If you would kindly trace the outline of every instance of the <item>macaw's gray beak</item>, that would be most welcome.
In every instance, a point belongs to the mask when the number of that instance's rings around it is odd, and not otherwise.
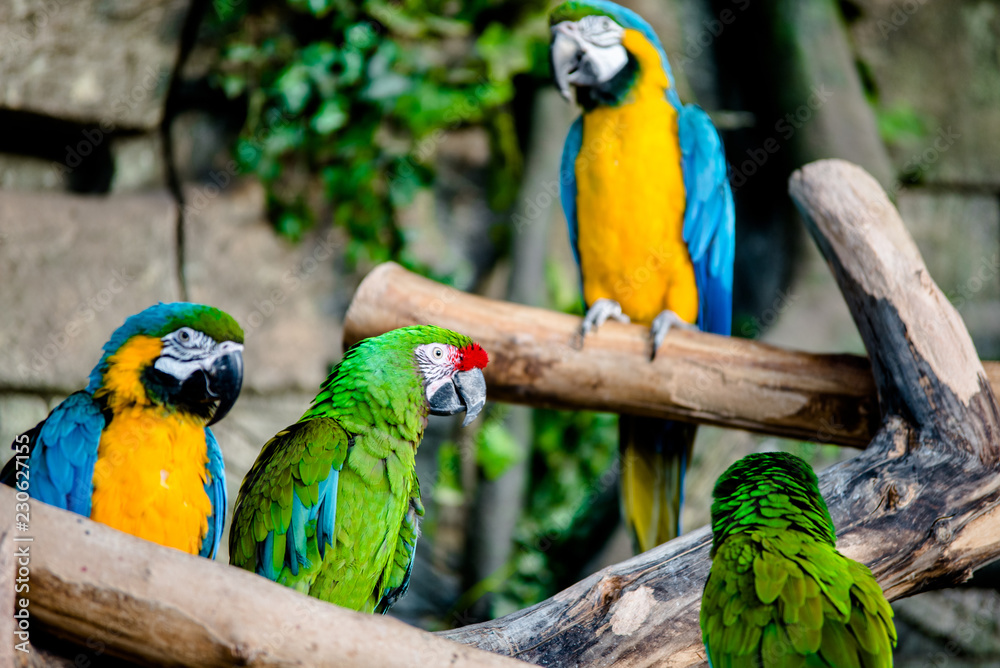
[[[628,54],[619,39],[602,45],[594,43],[583,37],[578,23],[570,21],[563,21],[551,27],[552,39],[550,46],[550,58],[552,71],[557,87],[564,98],[572,102],[570,86],[593,87],[606,83],[628,65]],[[611,34],[611,40],[615,40],[615,35]]]
[[[208,425],[217,423],[227,415],[237,400],[241,390],[243,378],[243,362],[242,355],[243,345],[232,342],[225,342],[220,352],[206,371],[208,397],[217,402]]]
[[[444,383],[429,399],[429,412],[434,415],[453,415],[464,410],[466,415],[461,426],[468,426],[480,413],[486,401],[486,385],[484,376],[481,370],[476,367],[468,371],[458,372],[453,375],[451,383]]]

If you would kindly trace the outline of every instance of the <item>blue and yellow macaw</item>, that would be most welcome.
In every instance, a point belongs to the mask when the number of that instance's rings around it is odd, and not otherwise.
[[[69,396],[35,427],[14,440],[15,457],[2,469],[0,480],[50,505],[66,509],[141,538],[193,554],[214,558],[222,536],[227,500],[222,453],[208,425],[221,420],[235,403],[242,385],[243,331],[232,317],[216,308],[192,303],[161,303],[128,318],[104,346],[104,354],[90,375],[88,387]]]
[[[730,334],[734,246],[734,207],[721,140],[707,114],[698,106],[681,104],[664,50],[651,27],[637,13],[605,0],[564,2],[551,13],[551,63],[556,84],[564,97],[575,100],[584,110],[571,127],[563,151],[560,180],[562,202],[581,275],[583,296],[588,308],[580,333],[583,337],[610,318],[650,325],[653,356],[672,326],[693,327],[719,334]],[[620,420],[623,511],[637,549],[645,550],[678,535],[684,476],[695,434],[694,425],[623,415]]]

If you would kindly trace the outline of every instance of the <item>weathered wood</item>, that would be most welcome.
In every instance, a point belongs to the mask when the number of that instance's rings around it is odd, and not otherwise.
[[[509,659],[455,644],[387,617],[359,614],[306,596],[245,571],[150,543],[65,511],[33,501],[30,594],[31,623],[81,643],[80,654],[92,662],[99,656],[114,654],[154,664],[212,666],[340,666],[344,667],[438,665],[478,667],[517,666]],[[0,507],[13,508],[14,490],[0,485]]]
[[[974,568],[1000,556],[1000,474],[997,457],[1000,411],[960,320],[929,277],[898,216],[875,181],[859,168],[841,161],[824,161],[806,166],[792,176],[792,193],[836,274],[876,366],[879,395],[883,400],[887,416],[870,446],[858,456],[820,473],[821,487],[838,530],[838,547],[843,553],[870,566],[890,600],[965,580]],[[446,637],[544,665],[688,666],[704,663],[698,619],[701,592],[709,569],[710,532],[706,527],[600,572],[533,607],[501,619],[447,632]]]
[[[830,264],[868,350],[879,391],[879,403],[885,414],[899,415],[932,432],[931,436],[977,454],[986,466],[996,463],[1000,438],[1000,422],[995,397],[961,317],[933,281],[899,215],[885,195],[856,190],[868,175],[861,168],[842,161],[821,161],[795,173],[790,182],[790,193],[804,215],[807,226]],[[915,348],[903,355],[898,353],[909,346]],[[844,180],[825,182],[823,178]]]
[[[689,420],[814,441],[865,448],[879,427],[876,391],[869,360],[854,355],[820,355],[788,350],[753,341],[677,330],[671,332],[651,363],[647,328],[610,322],[586,339],[582,350],[571,345],[581,322],[579,317],[471,295],[418,276],[391,262],[375,268],[360,285],[345,318],[345,345],[411,324],[435,324],[463,332],[478,341],[490,353],[490,363],[485,371],[490,399],[570,410],[597,410]],[[994,387],[1000,390],[1000,363],[987,364]]]

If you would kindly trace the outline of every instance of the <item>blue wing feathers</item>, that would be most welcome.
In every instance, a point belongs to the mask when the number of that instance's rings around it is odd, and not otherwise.
[[[582,146],[582,136],[583,128],[582,115],[572,123],[563,147],[560,169],[560,198],[568,226],[570,243],[579,268],[580,260],[578,246],[578,228],[576,198],[577,194],[577,186],[575,174],[575,163]]]
[[[99,407],[89,394],[81,391],[71,395],[52,411],[38,430],[29,461],[29,488],[32,496],[46,503],[86,516],[90,516],[93,469],[96,462],[101,433],[106,423]]]
[[[726,335],[731,334],[733,265],[735,241],[734,206],[721,139],[707,114],[694,104],[682,107],[678,117],[678,128],[687,201],[683,233],[695,271],[695,276],[699,294],[699,309],[698,326],[704,331]]]
[[[333,544],[337,509],[337,496],[339,477],[339,470],[331,469],[330,475],[320,483],[320,499],[313,516],[317,519],[316,534],[321,557],[325,555],[326,546]]]
[[[307,526],[309,522],[315,521],[315,532],[320,558],[324,557],[327,546],[332,545],[336,518],[336,505],[339,476],[339,470],[331,467],[331,472],[324,480],[318,481],[318,501],[309,508],[303,503],[297,492],[293,492],[291,519],[284,538],[284,563],[294,575],[298,574],[300,565],[310,569],[311,563],[308,557]],[[265,540],[257,544],[257,560],[256,573],[275,581],[281,573],[274,568],[275,530],[267,532]]]
[[[279,573],[274,567],[273,555],[274,531],[269,531],[265,537],[264,541],[257,543],[256,573],[273,581],[277,580]]]
[[[307,556],[306,525],[308,521],[309,511],[302,502],[297,493],[293,493],[293,503],[291,520],[289,530],[290,536],[286,536],[289,553],[287,557],[287,561],[292,569],[293,574],[297,574],[299,564],[309,568],[309,560]]]
[[[205,491],[212,503],[212,513],[208,519],[208,529],[201,545],[200,555],[214,560],[223,534],[225,516],[227,511],[228,495],[225,478],[223,457],[218,443],[211,430],[206,427],[205,434],[208,458],[206,473]]]

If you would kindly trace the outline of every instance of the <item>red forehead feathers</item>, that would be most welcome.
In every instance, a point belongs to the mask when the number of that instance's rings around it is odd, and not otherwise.
[[[474,368],[482,369],[486,367],[488,362],[488,356],[485,350],[477,343],[473,343],[469,345],[459,349],[459,362],[457,367],[458,371],[468,371]]]

